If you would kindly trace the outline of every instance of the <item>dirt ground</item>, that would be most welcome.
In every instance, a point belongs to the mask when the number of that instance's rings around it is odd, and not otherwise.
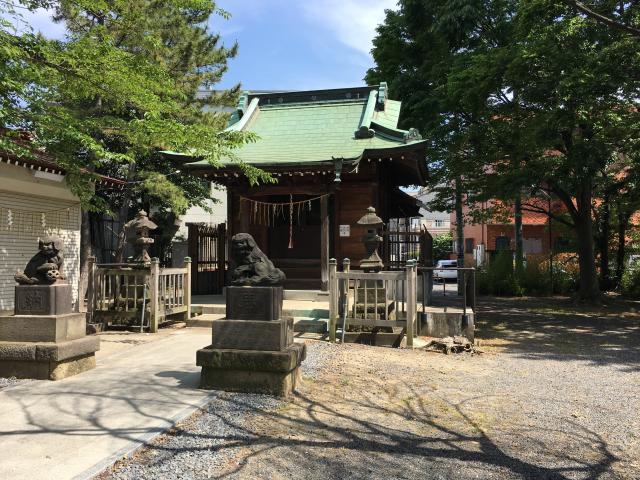
[[[640,478],[640,316],[637,303],[618,301],[599,308],[576,307],[567,299],[480,299],[478,306],[477,342],[482,354],[445,355],[432,352],[309,342],[309,362],[300,391],[291,401],[254,409],[251,399],[239,394],[220,397],[226,408],[211,407],[161,439],[132,461],[113,470],[113,478],[124,478],[134,463],[138,464],[137,476],[169,460],[173,462],[162,478],[215,478],[326,479],[404,478],[465,479],[546,478],[551,479]],[[211,469],[204,453],[224,456]],[[225,426],[224,435],[216,430],[218,423]],[[242,411],[232,416],[228,411]],[[203,428],[203,418],[210,422]]]

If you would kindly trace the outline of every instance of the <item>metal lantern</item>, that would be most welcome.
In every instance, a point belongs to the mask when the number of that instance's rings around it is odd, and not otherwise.
[[[127,227],[135,229],[136,235],[134,239],[131,242],[135,250],[135,255],[132,262],[141,263],[151,263],[151,258],[147,252],[148,247],[154,243],[154,239],[149,237],[149,233],[157,228],[157,225],[149,219],[147,214],[144,210],[140,210],[132,221],[127,223]]]
[[[374,207],[369,207],[366,214],[356,223],[367,227],[367,233],[362,238],[368,256],[360,262],[360,268],[366,272],[374,272],[383,269],[383,263],[377,251],[379,246],[382,241],[382,237],[378,233],[378,229],[385,224],[377,215]]]

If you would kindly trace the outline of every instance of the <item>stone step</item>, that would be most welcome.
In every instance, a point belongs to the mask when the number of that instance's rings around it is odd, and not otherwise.
[[[328,329],[328,320],[323,318],[303,317],[298,317],[294,316],[294,332],[299,333],[326,333]],[[203,314],[191,318],[187,323],[187,327],[211,328],[213,321],[225,318],[225,314]]]
[[[213,320],[223,319],[225,316],[224,312],[223,314],[218,313],[216,314],[204,314],[192,317],[191,319],[187,320],[186,325],[188,327],[200,327],[211,328]]]
[[[329,294],[328,292],[324,292],[320,290],[307,290],[285,289],[284,292],[284,300],[316,301],[327,301],[328,303]]]
[[[306,317],[320,319],[329,319],[329,312],[328,308],[315,308],[312,302],[307,302],[311,305],[303,305],[293,308],[284,307],[282,313],[282,317]],[[194,315],[225,315],[226,311],[226,308],[224,304],[210,304],[208,305],[198,305],[193,307],[192,311]]]
[[[319,333],[323,334],[327,333],[328,329],[328,319],[323,319],[304,317],[294,317],[294,332],[301,333]]]

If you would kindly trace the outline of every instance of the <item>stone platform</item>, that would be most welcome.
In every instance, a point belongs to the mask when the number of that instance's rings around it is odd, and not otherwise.
[[[85,313],[70,313],[61,315],[22,315],[0,316],[0,376],[7,377],[58,380],[77,374],[95,367],[95,353],[99,348],[99,337],[86,336]]]
[[[226,318],[212,320],[212,344],[198,351],[196,358],[197,365],[202,367],[200,388],[255,393],[262,393],[286,397],[295,390],[299,377],[299,367],[306,355],[306,345],[293,343],[293,318],[282,318],[283,289],[278,286],[227,287],[226,296]]]
[[[299,381],[299,368],[302,362],[306,357],[306,345],[301,343],[293,343],[281,351],[239,350],[216,349],[211,346],[198,350],[196,364],[202,367],[200,388],[207,389],[218,389],[228,391],[268,394],[283,397],[289,396],[295,389]]]

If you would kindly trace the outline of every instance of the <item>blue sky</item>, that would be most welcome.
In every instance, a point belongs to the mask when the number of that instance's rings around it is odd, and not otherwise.
[[[219,87],[226,88],[241,82],[244,89],[290,89],[294,90],[348,87],[362,85],[365,72],[373,63],[370,53],[372,40],[377,25],[384,20],[384,8],[395,8],[396,0],[219,0],[218,5],[233,14],[229,21],[217,16],[210,20],[212,30],[221,32],[224,43],[230,45],[237,40],[239,44],[239,54],[230,64],[229,70]],[[46,11],[40,11],[29,17],[30,24],[51,38],[63,36],[63,26],[52,24]]]

